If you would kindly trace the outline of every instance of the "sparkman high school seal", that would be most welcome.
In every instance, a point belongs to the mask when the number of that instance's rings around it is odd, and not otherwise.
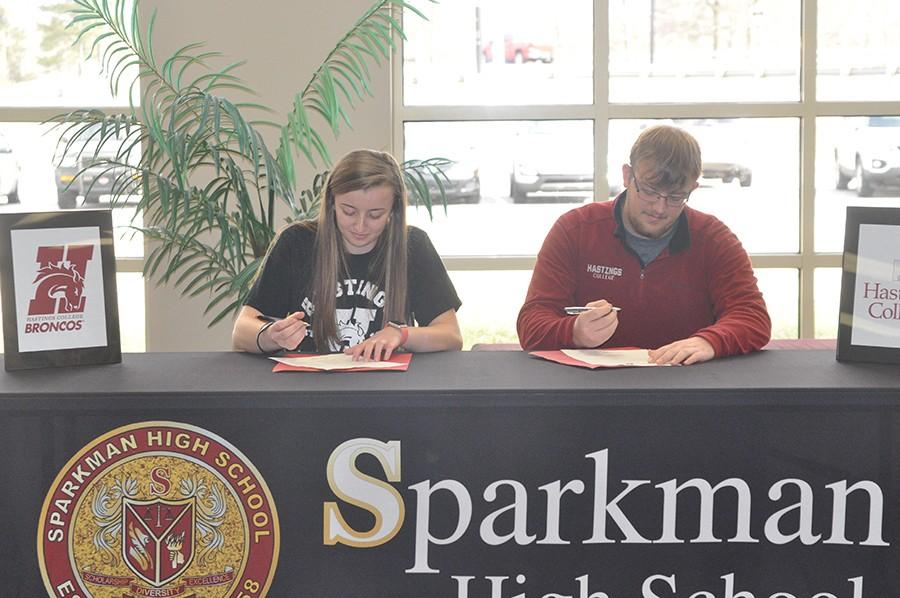
[[[45,588],[56,598],[171,598],[258,598],[266,595],[275,571],[279,549],[279,525],[274,501],[260,473],[238,450],[223,439],[199,427],[173,422],[144,422],[116,429],[92,441],[70,460],[59,473],[44,501],[38,528],[38,555]]]

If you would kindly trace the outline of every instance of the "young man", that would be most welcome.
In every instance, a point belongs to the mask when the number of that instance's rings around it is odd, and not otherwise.
[[[672,126],[654,126],[643,131],[632,147],[629,165],[622,166],[625,189],[613,202],[595,203],[570,211],[559,218],[548,235],[539,254],[525,302],[519,314],[517,328],[521,344],[526,350],[571,348],[634,347],[649,348],[652,363],[690,364],[761,349],[770,339],[771,323],[748,256],[735,235],[716,218],[685,206],[692,191],[696,189],[701,172],[700,148],[694,137]],[[566,315],[565,306],[584,306],[592,308],[577,315]]]

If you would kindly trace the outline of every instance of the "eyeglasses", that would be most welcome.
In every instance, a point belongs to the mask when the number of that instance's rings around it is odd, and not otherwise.
[[[641,189],[637,179],[632,172],[632,178],[638,195],[644,202],[652,203],[659,199],[664,200],[667,206],[673,208],[678,208],[684,205],[688,200],[691,193],[681,194],[672,194],[666,195],[645,187],[643,191]]]

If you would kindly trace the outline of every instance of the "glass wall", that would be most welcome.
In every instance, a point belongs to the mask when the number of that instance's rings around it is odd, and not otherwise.
[[[875,100],[894,101],[900,98],[900,78],[897,73],[900,62],[900,38],[897,34],[900,23],[900,4],[890,0],[855,0],[852,4],[842,0],[818,0],[816,81],[818,98],[825,101],[871,101]]]
[[[609,2],[609,39],[609,101],[617,103],[796,101],[800,96],[800,3],[775,0],[738,1],[676,0],[635,1],[619,0]]]
[[[78,39],[77,30],[68,28],[72,2],[50,0],[39,2],[29,2],[18,0],[0,0],[0,107],[117,107],[128,106],[127,88],[124,93],[114,94],[99,59],[86,59],[98,33],[89,33]],[[132,76],[126,75],[125,80],[131,80],[136,71],[132,70]]]
[[[408,41],[404,48],[404,98],[408,105],[455,105],[578,104],[590,103],[592,96],[592,3],[588,0],[568,0],[553,7],[538,0],[458,0],[427,8],[429,20],[407,19],[405,24]]]
[[[636,134],[651,124],[663,122],[687,128],[701,143],[704,173],[689,205],[719,217],[736,233],[750,254],[772,316],[775,338],[835,337],[845,213],[847,205],[900,206],[900,103],[900,39],[894,34],[900,21],[900,6],[886,0],[862,0],[851,7],[837,0],[717,0],[573,1],[539,10],[531,3],[466,0],[428,11],[430,22],[406,18],[411,33],[397,77],[395,144],[406,158],[447,157],[453,160],[447,210],[436,210],[432,221],[422,209],[411,208],[411,220],[429,232],[455,278],[465,285],[464,303],[492,302],[492,314],[517,314],[523,291],[501,292],[518,270],[526,280],[547,230],[562,213],[590,201],[606,201],[622,190],[622,168]],[[465,322],[467,344],[514,340],[514,319],[497,317],[492,324]],[[513,51],[524,37],[534,49],[533,57]]]
[[[84,107],[96,107],[110,113],[128,106],[127,94],[114,94],[97,58],[87,59],[96,35],[87,34],[76,44],[76,31],[66,28],[72,3],[59,1],[27,2],[0,0],[0,213],[7,212],[112,208],[118,273],[117,278],[122,345],[124,351],[144,351],[145,345],[143,258],[143,237],[133,229],[143,222],[136,210],[136,196],[114,206],[110,205],[109,187],[121,170],[89,166],[88,155],[109,159],[117,158],[112,146],[99,147],[90,137],[75,141],[65,137],[62,130],[45,123],[57,115]],[[138,151],[123,160],[133,164],[139,159]],[[131,80],[128,72],[122,80]]]

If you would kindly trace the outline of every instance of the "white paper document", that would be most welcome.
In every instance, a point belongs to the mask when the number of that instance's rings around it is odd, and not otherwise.
[[[611,350],[596,349],[578,350],[564,349],[560,351],[571,358],[593,365],[607,367],[646,367],[672,364],[649,363],[649,351],[645,349],[633,349]]]
[[[337,370],[357,368],[387,369],[394,368],[403,367],[404,364],[395,362],[385,361],[354,361],[350,355],[344,354],[326,354],[308,357],[269,357],[273,360],[290,366],[299,367],[308,367],[323,370]]]

